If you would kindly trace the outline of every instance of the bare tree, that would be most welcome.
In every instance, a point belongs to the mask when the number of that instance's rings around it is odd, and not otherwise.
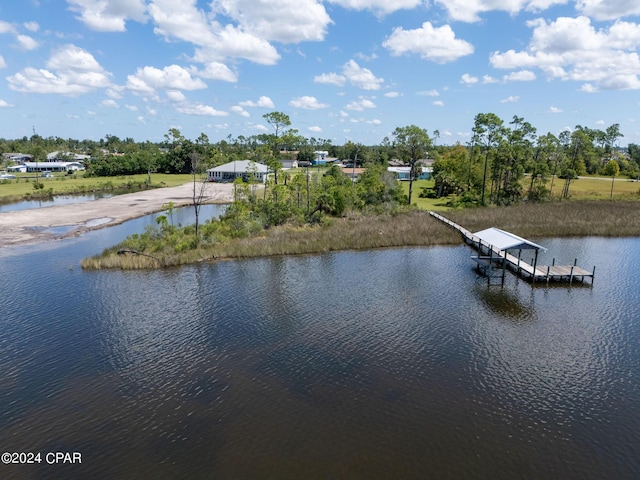
[[[193,180],[193,194],[192,198],[195,216],[195,232],[196,240],[198,239],[199,231],[199,218],[200,210],[205,198],[207,184],[204,175],[204,163],[201,155],[196,152],[190,153],[191,172]]]

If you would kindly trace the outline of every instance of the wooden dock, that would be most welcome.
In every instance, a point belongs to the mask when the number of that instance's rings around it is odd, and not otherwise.
[[[500,279],[504,284],[504,277],[507,269],[519,276],[532,282],[569,282],[578,281],[583,282],[589,278],[593,284],[595,273],[595,266],[591,272],[577,266],[577,258],[572,265],[567,266],[555,265],[555,258],[551,265],[545,265],[529,264],[522,259],[520,250],[518,256],[513,255],[494,246],[479,238],[465,228],[432,211],[430,215],[460,232],[465,242],[478,251],[478,256],[472,256],[472,260],[476,261],[478,271],[488,279],[489,285],[493,279]]]

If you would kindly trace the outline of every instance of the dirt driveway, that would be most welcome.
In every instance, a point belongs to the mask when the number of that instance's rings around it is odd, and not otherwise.
[[[74,204],[0,213],[0,248],[16,245],[22,245],[74,236],[87,231],[111,226],[161,210],[163,205],[172,202],[177,206],[193,204],[193,182],[181,186],[161,188],[115,196],[108,198]],[[203,203],[229,203],[233,197],[233,184],[206,183]]]

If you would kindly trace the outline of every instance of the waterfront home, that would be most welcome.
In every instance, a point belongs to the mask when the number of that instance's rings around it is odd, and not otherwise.
[[[248,160],[241,160],[239,161],[233,161],[207,170],[207,180],[211,182],[232,182],[237,178],[241,178],[245,181],[249,180],[250,176],[254,176],[255,180],[261,183],[265,183],[268,173],[268,166]]]

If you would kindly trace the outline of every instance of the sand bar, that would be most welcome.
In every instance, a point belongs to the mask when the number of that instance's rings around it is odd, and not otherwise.
[[[74,236],[87,231],[115,225],[162,210],[162,206],[172,201],[176,207],[193,204],[193,182],[181,186],[159,188],[128,194],[118,195],[108,198],[79,203],[0,213],[0,248],[11,246],[29,244]],[[206,183],[203,203],[229,203],[233,197],[233,184]],[[196,188],[199,193],[200,184]]]

